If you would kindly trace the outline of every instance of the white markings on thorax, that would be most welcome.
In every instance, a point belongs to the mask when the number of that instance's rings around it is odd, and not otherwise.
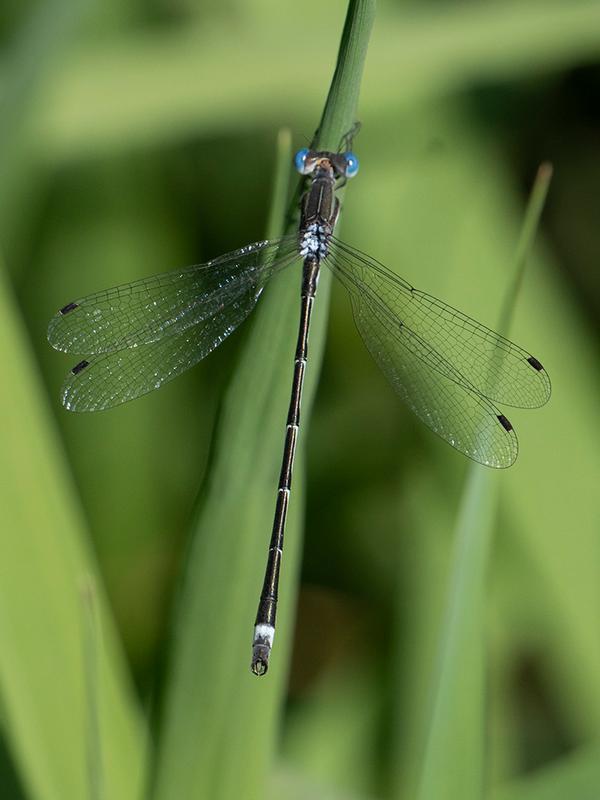
[[[300,256],[305,257],[311,255],[315,255],[319,261],[325,258],[328,253],[328,245],[331,234],[331,230],[329,226],[321,223],[311,223],[306,228],[300,240]]]

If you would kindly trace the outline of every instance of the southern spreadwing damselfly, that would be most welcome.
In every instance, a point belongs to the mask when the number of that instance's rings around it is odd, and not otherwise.
[[[470,459],[490,467],[504,468],[514,464],[518,450],[517,437],[508,419],[494,403],[524,408],[541,407],[550,397],[550,379],[539,360],[509,340],[427,293],[418,290],[370,256],[339,240],[334,233],[341,205],[335,192],[358,172],[358,159],[351,151],[352,132],[344,137],[337,152],[302,149],[295,156],[295,167],[309,182],[301,201],[299,231],[280,238],[254,243],[203,264],[150,277],[85,296],[62,307],[49,323],[48,340],[58,350],[87,356],[72,368],[62,388],[61,399],[67,409],[78,412],[105,410],[157,389],[203,359],[245,320],[256,304],[269,279],[286,268],[301,264],[300,319],[281,471],[265,576],[254,627],[251,668],[257,676],[266,673],[274,635],[282,549],[299,427],[302,392],[307,363],[309,328],[321,265],[325,264],[348,291],[355,322],[363,341],[399,396],[425,425]]]

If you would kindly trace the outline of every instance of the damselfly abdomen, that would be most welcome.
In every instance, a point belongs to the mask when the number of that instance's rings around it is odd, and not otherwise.
[[[307,363],[309,328],[321,264],[325,264],[348,290],[356,325],[367,347],[400,397],[431,430],[470,458],[489,467],[504,468],[514,463],[519,448],[512,425],[494,403],[531,409],[545,404],[550,396],[550,379],[539,360],[507,339],[432,296],[414,288],[371,257],[342,242],[334,234],[340,207],[335,191],[359,170],[348,135],[337,153],[302,149],[295,156],[296,169],[310,180],[302,199],[298,232],[275,240],[257,242],[207,263],[143,279],[67,303],[51,320],[47,338],[56,349],[87,356],[72,368],[62,388],[62,404],[71,411],[97,411],[116,406],[158,388],[197,363],[220,344],[250,314],[270,277],[293,264],[302,264],[300,319],[282,465],[266,571],[255,623],[251,668],[258,675],[266,673],[274,635],[278,586],[284,534],[299,427],[302,392]]]

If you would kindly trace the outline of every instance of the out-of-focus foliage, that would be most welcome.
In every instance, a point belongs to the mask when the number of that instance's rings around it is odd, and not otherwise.
[[[45,324],[58,306],[87,292],[218,255],[265,235],[279,127],[290,126],[300,147],[313,135],[332,76],[346,2],[288,4],[269,0],[110,2],[50,0],[4,5],[0,11],[0,364],[0,690],[3,745],[0,755],[0,798],[80,798],[137,797],[148,740],[159,738],[160,706],[194,499],[212,465],[209,453],[213,428],[244,345],[255,333],[251,320],[201,365],[159,392],[104,414],[71,416],[58,405],[58,388],[72,362],[48,348]],[[600,193],[600,5],[594,0],[384,2],[379,0],[359,104],[361,173],[346,191],[340,235],[416,284],[494,327],[507,289],[529,189],[540,161],[552,160],[556,174],[518,302],[510,336],[540,357],[554,381],[550,405],[536,412],[510,411],[522,445],[519,460],[508,472],[491,475],[498,498],[481,615],[485,745],[482,750],[484,781],[498,800],[587,799],[600,794],[596,739],[600,738],[600,606],[598,369],[595,321],[600,305],[598,274]],[[306,500],[304,553],[290,678],[271,774],[272,796],[296,798],[413,798],[421,784],[456,526],[468,463],[421,427],[400,404],[359,341],[343,289],[334,286],[324,366],[307,436],[307,491],[294,497],[298,519]],[[230,797],[227,747],[230,719],[210,717],[193,733],[207,753],[213,740],[224,779],[212,796]],[[207,641],[206,656],[230,671],[226,653],[247,652],[255,608],[240,600],[248,641],[226,648]],[[451,746],[471,735],[476,705],[457,711]],[[285,632],[280,631],[273,657],[285,664]],[[252,521],[258,510],[239,508],[235,517]],[[229,534],[244,547],[244,525]],[[246,595],[224,580],[223,591]]]

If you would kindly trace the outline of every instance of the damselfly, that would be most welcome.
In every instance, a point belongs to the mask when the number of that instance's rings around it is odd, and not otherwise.
[[[539,360],[507,339],[432,296],[418,290],[371,257],[341,241],[333,234],[341,207],[336,191],[358,172],[358,159],[351,151],[352,132],[343,139],[337,152],[302,149],[295,155],[295,167],[310,181],[301,201],[299,230],[294,234],[249,245],[207,263],[151,277],[86,296],[65,305],[51,320],[47,337],[56,350],[87,355],[72,368],[62,388],[62,404],[76,412],[104,410],[150,392],[193,366],[219,345],[252,311],[269,279],[294,263],[302,263],[299,326],[281,472],[265,576],[255,622],[251,667],[257,676],[266,673],[274,635],[281,557],[299,427],[301,400],[307,361],[309,327],[321,264],[325,264],[348,290],[356,326],[370,352],[400,397],[423,423],[452,446],[480,464],[502,469],[514,463],[519,448],[511,422],[493,403],[526,408],[541,407],[550,397],[550,379]]]

